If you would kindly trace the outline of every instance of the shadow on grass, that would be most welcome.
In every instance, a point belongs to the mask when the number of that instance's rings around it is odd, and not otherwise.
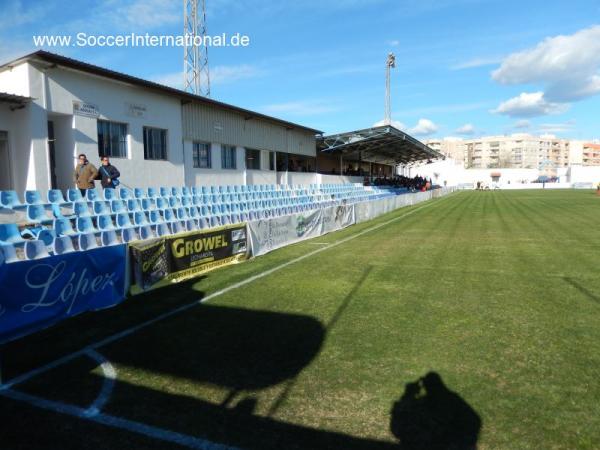
[[[473,450],[477,448],[478,437],[482,422],[480,417],[470,405],[456,393],[448,389],[443,382],[439,374],[430,372],[416,382],[406,383],[405,391],[401,398],[394,404],[391,415],[390,430],[400,440],[400,445],[403,450],[443,450],[447,449],[458,450]]]
[[[564,280],[591,300],[595,302],[600,304],[600,296],[597,295],[592,292],[583,286],[572,278],[568,277],[563,277]]]

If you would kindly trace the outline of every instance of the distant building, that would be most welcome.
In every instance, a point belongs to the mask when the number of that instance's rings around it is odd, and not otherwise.
[[[446,138],[441,140],[434,140],[424,141],[427,145],[443,154],[456,160],[464,163],[465,167],[481,169],[488,168],[511,168],[534,169],[555,168],[567,167],[571,162],[571,141],[550,135],[535,136],[519,133],[508,136],[489,136],[473,139]]]

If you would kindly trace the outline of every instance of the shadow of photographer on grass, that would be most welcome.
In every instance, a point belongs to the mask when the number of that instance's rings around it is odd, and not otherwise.
[[[481,419],[475,410],[463,399],[456,393],[447,388],[439,374],[435,372],[430,372],[423,377],[414,382],[407,383],[402,397],[394,403],[391,413],[390,428],[391,432],[400,442],[400,447],[405,450],[427,449],[432,450],[476,450],[478,437],[481,427]]]

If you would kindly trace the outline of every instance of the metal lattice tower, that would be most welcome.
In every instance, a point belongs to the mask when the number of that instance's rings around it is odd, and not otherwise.
[[[390,77],[390,69],[395,67],[395,56],[393,53],[389,53],[387,58],[386,65],[386,83],[385,104],[385,108],[384,125],[391,125],[391,100]]]
[[[184,35],[186,39],[184,51],[184,90],[199,95],[210,97],[210,83],[208,59],[208,52],[205,39],[206,35],[206,19],[205,0],[183,0],[184,10]]]

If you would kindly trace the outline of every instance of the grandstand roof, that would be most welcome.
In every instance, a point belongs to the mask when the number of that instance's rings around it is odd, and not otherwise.
[[[157,83],[108,69],[42,50],[39,50],[4,64],[0,65],[0,71],[14,66],[28,60],[34,60],[43,61],[52,65],[56,65],[130,84],[142,87],[153,91],[171,95],[178,97],[184,102],[197,102],[206,104],[210,106],[217,107],[243,114],[245,118],[256,118],[265,120],[285,127],[291,129],[297,128],[317,134],[323,133],[319,130],[249,110],[177,89]]]
[[[351,159],[392,165],[413,163],[421,161],[441,158],[446,159],[443,155],[398,129],[390,125],[384,125],[366,129],[319,137],[317,139],[317,148],[325,153],[340,154],[347,158]]]
[[[7,93],[0,92],[0,102],[7,103],[19,106],[22,106],[26,104],[32,100],[30,97],[26,97]]]

